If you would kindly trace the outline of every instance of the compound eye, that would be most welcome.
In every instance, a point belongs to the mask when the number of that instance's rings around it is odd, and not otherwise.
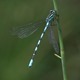
[[[55,10],[50,10],[50,13],[55,13]]]
[[[50,10],[50,13],[53,13],[53,10]]]

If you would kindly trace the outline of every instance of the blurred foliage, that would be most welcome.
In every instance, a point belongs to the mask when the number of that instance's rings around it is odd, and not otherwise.
[[[48,32],[46,32],[46,35],[45,35],[43,40],[42,41],[38,51],[38,55],[36,55],[34,64],[33,64],[32,68],[28,68],[28,64],[33,52],[37,42],[44,27],[45,23],[41,27],[41,28],[29,37],[24,39],[20,39],[15,36],[12,36],[10,33],[10,29],[15,26],[20,26],[27,23],[32,22],[41,21],[39,20],[45,19],[48,14],[50,9],[54,9],[53,8],[52,0],[12,0],[0,0],[0,80],[62,80],[62,72],[60,60],[54,56],[54,50],[50,44],[49,44],[47,36]],[[79,11],[80,5],[80,1],[78,0],[59,0],[58,3],[60,17],[60,21],[62,26],[63,36],[64,45],[65,49],[66,65],[67,68],[68,80],[80,80],[80,62],[79,64],[80,58],[79,59],[80,55],[80,21],[80,9]]]

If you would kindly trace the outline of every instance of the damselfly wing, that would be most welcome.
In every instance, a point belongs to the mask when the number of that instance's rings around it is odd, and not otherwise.
[[[59,46],[55,37],[53,27],[55,27],[51,25],[49,28],[49,41],[52,45],[56,53],[59,53]]]
[[[12,30],[12,35],[18,36],[18,37],[22,39],[27,37],[34,33],[40,26],[41,25],[43,21],[41,21],[37,23],[29,23],[29,24],[17,27],[13,27]]]

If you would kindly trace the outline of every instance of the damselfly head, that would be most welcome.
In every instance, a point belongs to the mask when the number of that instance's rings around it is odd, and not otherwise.
[[[50,10],[50,12],[51,14],[55,13],[55,10]]]
[[[54,20],[58,20],[59,19],[59,15],[56,10],[50,10],[50,15],[54,15]]]
[[[55,17],[55,10],[50,10],[50,12],[46,19],[46,22],[50,22],[54,21]]]

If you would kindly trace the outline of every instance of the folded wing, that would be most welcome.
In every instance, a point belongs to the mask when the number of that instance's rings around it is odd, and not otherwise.
[[[59,53],[59,47],[54,35],[54,33],[51,25],[49,28],[50,29],[49,34],[49,38],[51,39],[49,39],[51,44],[52,44],[54,49],[56,53]]]

